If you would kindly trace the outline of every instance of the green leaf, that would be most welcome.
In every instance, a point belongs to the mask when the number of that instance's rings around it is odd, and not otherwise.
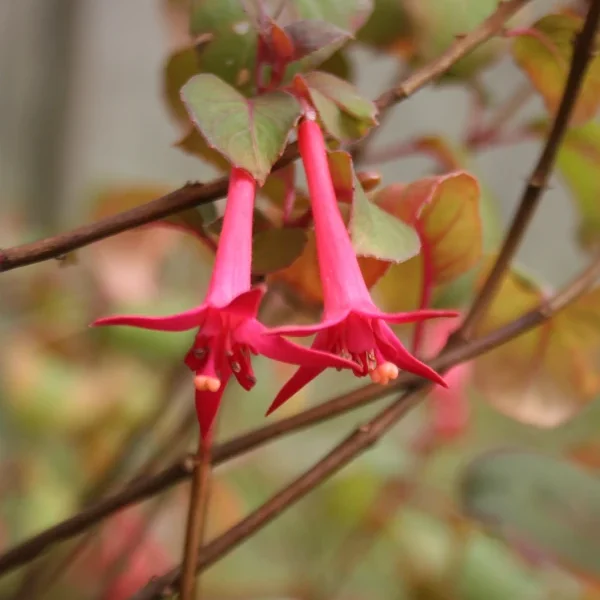
[[[555,14],[545,16],[534,24],[530,30],[531,34],[527,34],[527,30],[515,40],[512,50],[515,61],[526,73],[533,85],[543,98],[547,108],[551,115],[555,113],[561,100],[570,65],[575,37],[583,27],[583,18],[572,14]],[[593,118],[600,106],[600,57],[595,56],[588,67],[571,119],[571,124],[581,124]],[[596,52],[599,44],[596,42]]]
[[[461,494],[463,508],[467,514],[495,529],[509,540],[519,543],[525,548],[551,558],[572,569],[600,577],[600,480],[563,460],[519,450],[504,450],[485,453],[468,466],[462,481]]]
[[[210,146],[218,151],[234,165],[248,171],[260,184],[264,183],[273,165],[282,154],[290,133],[301,114],[300,106],[294,97],[284,92],[271,92],[249,100],[213,74],[200,74],[191,79],[181,90],[182,97],[192,119]]]
[[[254,89],[253,75],[256,56],[258,33],[252,26],[240,0],[192,0],[190,31],[195,38],[199,38],[204,41],[198,49],[202,73],[213,73],[246,95]]]
[[[303,229],[295,228],[277,229],[273,228],[256,234],[253,239],[252,274],[262,275],[272,273],[285,268],[292,264],[301,254],[307,241],[307,236]]]
[[[221,171],[228,171],[230,167],[229,162],[218,152],[210,147],[205,139],[197,129],[190,122],[190,129],[185,135],[174,144],[175,147],[211,165]]]
[[[557,166],[575,201],[580,217],[579,239],[583,246],[593,250],[600,238],[600,180],[597,175],[600,170],[600,124],[592,121],[581,126],[569,129],[564,136],[557,158]],[[549,124],[547,120],[534,122],[528,126],[529,130],[541,136],[545,136],[549,131]]]
[[[338,161],[342,155],[346,155],[353,177],[354,194],[349,229],[354,249],[359,256],[372,257],[380,260],[394,262],[403,262],[418,254],[420,250],[420,241],[417,232],[411,227],[399,219],[392,216],[369,200],[362,188],[352,168],[350,155],[344,152],[339,151],[331,154],[337,155]]]
[[[377,110],[373,102],[361,97],[354,86],[342,80],[331,74],[322,72],[315,72],[302,76],[296,76],[294,84],[299,93],[310,98],[319,115],[321,122],[329,134],[341,141],[350,141],[359,139],[365,135],[371,127],[377,124],[376,114]]]

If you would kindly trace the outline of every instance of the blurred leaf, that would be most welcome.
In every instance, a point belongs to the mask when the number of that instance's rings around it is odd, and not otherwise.
[[[190,123],[190,127],[187,133],[174,144],[174,146],[186,153],[196,157],[221,171],[228,171],[230,167],[229,162],[218,152],[209,146],[205,139],[195,127]]]
[[[314,232],[311,230],[307,232],[307,240],[301,255],[288,267],[270,276],[272,281],[283,281],[294,289],[303,300],[312,305],[320,305],[323,301],[323,297]],[[389,263],[366,257],[357,257],[366,284],[368,288],[372,287],[388,267]]]
[[[300,107],[295,97],[283,92],[271,92],[248,100],[234,89],[212,74],[199,74],[189,81],[181,90],[182,97],[194,122],[210,146],[222,153],[233,165],[246,169],[261,184],[265,181],[273,165],[281,155],[285,147],[289,134],[300,115]]]
[[[188,114],[180,95],[180,90],[192,77],[200,72],[196,51],[194,47],[190,47],[176,51],[169,56],[165,64],[163,71],[163,92],[167,107],[175,120],[180,124],[186,126],[190,122]]]
[[[370,101],[363,99],[352,85],[328,73],[314,72],[303,76],[296,75],[293,84],[299,94],[310,100],[316,109],[325,130],[339,141],[353,141],[361,138],[377,123],[375,105]]]
[[[538,92],[542,95],[547,109],[551,114],[555,113],[559,105],[567,78],[576,35],[580,32],[583,26],[583,18],[575,14],[550,14],[536,22],[531,29],[531,35],[527,30],[515,40],[512,50],[515,61],[525,72]],[[585,76],[571,119],[571,125],[584,123],[594,117],[600,105],[600,57],[596,56],[591,62]],[[598,51],[598,42],[596,42],[594,53]]]
[[[468,33],[477,27],[498,8],[498,0],[419,0],[402,3],[411,21],[412,36],[410,36],[415,49],[415,59],[418,64],[426,63],[437,57],[455,42],[456,37]],[[506,45],[505,40],[493,39],[483,44],[451,67],[444,77],[470,78],[497,57]]]
[[[239,0],[192,0],[191,33],[202,41],[199,49],[202,72],[215,74],[248,96],[253,90],[255,85],[254,77],[258,36],[251,12],[252,2],[243,3]],[[362,25],[369,16],[372,6],[371,0],[330,0],[326,2],[314,2],[314,0],[292,0],[283,3],[277,0],[256,6],[253,12],[258,14],[261,6],[271,17],[276,16],[278,25],[282,27],[290,27],[292,23],[302,20],[323,21],[352,34]],[[325,59],[333,47],[326,45],[327,52],[318,51],[307,57],[301,68],[314,68],[320,61]]]
[[[600,374],[598,367],[600,348],[600,288],[591,291],[543,324],[479,358],[475,362],[475,382],[486,398],[496,409],[519,421],[542,427],[555,427],[573,416],[600,392]],[[513,270],[506,276],[477,331],[477,335],[484,335],[518,318],[538,305],[546,295],[537,284]]]
[[[214,74],[244,94],[250,94],[254,88],[253,74],[255,66],[258,32],[252,27],[241,0],[191,0],[192,8],[190,22],[190,31],[195,38],[200,40],[197,51],[200,58],[201,72]]]
[[[293,55],[292,60],[301,60],[297,70],[307,71],[317,67],[330,58],[345,45],[347,41],[351,38],[351,34],[326,21],[306,20],[300,20],[291,23],[284,28],[285,33],[289,36],[293,46]]]
[[[593,249],[600,239],[600,180],[597,175],[600,168],[600,124],[593,121],[581,126],[567,130],[560,147],[557,159],[557,165],[565,182],[570,190],[579,212],[580,217],[579,240],[586,247]],[[529,125],[530,130],[543,136],[549,132],[549,121],[538,121]]]
[[[383,308],[389,311],[412,310],[422,305],[430,303],[433,288],[453,281],[477,264],[482,254],[482,231],[480,211],[480,191],[477,179],[462,170],[444,175],[425,178],[406,185],[396,184],[388,186],[376,193],[374,200],[381,208],[401,219],[415,229],[420,241],[421,253],[404,264],[392,266],[378,284],[377,291]]]
[[[357,39],[362,42],[379,49],[385,50],[400,40],[405,40],[409,41],[412,33],[410,20],[407,17],[406,10],[400,0],[375,0],[374,4],[374,8],[369,19],[363,27],[358,32]]]
[[[273,228],[266,231],[259,232],[253,239],[252,262],[252,274],[266,274],[278,271],[292,264],[301,254],[307,241],[307,237],[303,229],[297,228],[287,228],[281,229]]]
[[[541,558],[551,558],[576,571],[600,577],[600,479],[566,462],[552,457],[517,450],[496,450],[480,456],[468,466],[462,480],[461,493],[463,508],[471,517],[482,521],[502,534],[508,541],[512,541]]]

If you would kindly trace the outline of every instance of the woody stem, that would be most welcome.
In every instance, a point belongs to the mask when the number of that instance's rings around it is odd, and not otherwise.
[[[192,600],[200,598],[196,573],[196,565],[198,550],[202,544],[204,536],[210,490],[211,468],[211,456],[212,434],[205,436],[200,435],[197,456],[197,462],[194,469],[191,486],[190,501],[186,529],[183,557],[181,586],[180,590],[181,600]]]

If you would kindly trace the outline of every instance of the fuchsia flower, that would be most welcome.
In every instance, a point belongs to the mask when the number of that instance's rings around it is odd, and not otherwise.
[[[194,343],[185,358],[186,365],[195,373],[196,405],[202,436],[209,434],[227,382],[233,373],[244,389],[249,390],[255,383],[250,354],[261,354],[279,361],[323,370],[328,367],[353,367],[352,361],[331,354],[299,346],[279,336],[265,335],[266,329],[256,318],[258,308],[265,291],[263,287],[251,288],[252,224],[256,182],[246,171],[234,167],[231,173],[224,221],[211,279],[204,303],[188,311],[164,317],[115,316],[97,320],[93,325],[123,325],[163,331],[181,331],[199,328]]]
[[[385,384],[398,376],[399,368],[411,372],[445,386],[445,382],[439,374],[410,354],[385,323],[403,324],[431,318],[453,316],[458,314],[452,311],[424,310],[405,313],[387,314],[380,311],[373,302],[363,279],[346,227],[339,211],[329,168],[323,134],[318,124],[309,117],[301,122],[298,132],[300,152],[305,169],[311,201],[324,302],[323,320],[320,324],[298,327],[283,327],[276,329],[272,333],[296,336],[316,335],[312,348],[331,352],[353,360],[357,365],[352,369],[357,376],[369,375],[374,382]],[[267,412],[273,411],[324,370],[322,365],[302,365],[281,390]]]

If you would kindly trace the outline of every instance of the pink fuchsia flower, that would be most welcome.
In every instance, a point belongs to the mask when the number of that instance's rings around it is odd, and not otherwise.
[[[316,335],[312,348],[337,354],[354,361],[356,365],[353,369],[355,376],[369,375],[374,382],[384,384],[397,377],[400,369],[414,373],[445,386],[443,378],[432,369],[413,356],[396,337],[386,323],[403,324],[432,318],[456,316],[455,311],[424,310],[412,312],[388,314],[382,312],[376,307],[364,282],[356,256],[338,206],[329,168],[323,134],[318,124],[312,118],[305,118],[299,126],[298,137],[301,157],[305,168],[311,202],[324,302],[323,321],[318,324],[299,327],[283,327],[276,329],[272,333],[296,336]],[[269,409],[269,414],[324,370],[322,366],[302,366],[282,388]]]
[[[256,383],[251,363],[251,354],[261,354],[278,361],[323,369],[329,367],[343,368],[354,366],[349,360],[327,353],[297,345],[279,336],[266,335],[266,329],[256,318],[260,303],[265,291],[263,287],[251,287],[252,224],[256,182],[246,171],[235,167],[231,173],[226,207],[220,241],[207,294],[203,304],[188,311],[164,317],[128,316],[114,316],[97,320],[93,325],[123,325],[152,330],[176,332],[198,328],[193,345],[185,357],[185,363],[196,375],[194,382],[196,389],[195,399],[200,428],[204,438],[209,435],[227,382],[233,374],[244,389],[249,390]]]
[[[430,394],[433,431],[443,439],[450,440],[464,433],[468,425],[469,417],[469,405],[467,395],[468,382],[472,379],[473,365],[472,361],[456,365],[448,370],[445,376],[447,388],[437,387]],[[427,324],[424,341],[424,348],[428,356],[433,356],[440,352],[445,345],[450,335],[457,327],[456,323],[444,321]]]

